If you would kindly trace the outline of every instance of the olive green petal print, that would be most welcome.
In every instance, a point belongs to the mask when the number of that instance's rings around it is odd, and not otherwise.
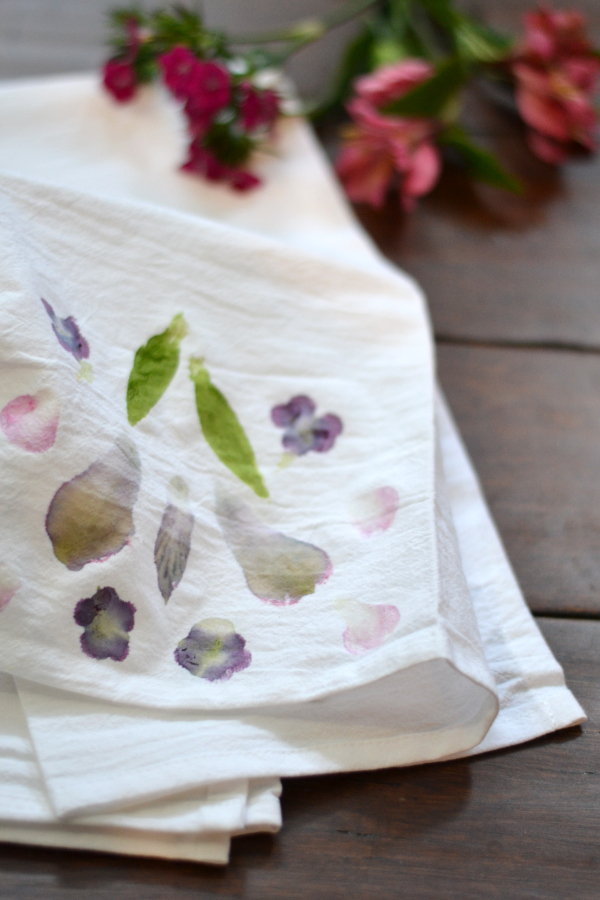
[[[141,466],[136,447],[128,438],[118,439],[109,451],[94,462],[83,472],[63,484],[56,492],[50,504],[46,518],[46,530],[52,543],[55,556],[70,570],[77,571],[90,562],[103,560],[118,553],[127,543],[134,532],[132,511],[137,499],[141,478]]]
[[[208,443],[219,459],[242,481],[246,484],[261,498],[267,498],[269,494],[257,465],[254,452],[242,427],[235,413],[224,396],[212,383],[201,358],[191,357],[189,365],[190,377],[195,387],[195,398],[198,415],[203,434]]]
[[[324,583],[332,573],[331,561],[326,553],[315,545],[289,537],[272,529],[259,520],[248,506],[238,499],[219,494],[216,504],[216,514],[226,542],[243,571],[249,589],[260,599],[274,605],[288,605],[296,603],[304,596],[314,593],[317,585]]]
[[[180,343],[187,333],[187,325],[182,314],[177,314],[165,331],[150,338],[147,343],[137,350],[127,386],[127,411],[129,423],[134,426],[145,417],[160,399],[171,382],[178,367],[180,354]]]

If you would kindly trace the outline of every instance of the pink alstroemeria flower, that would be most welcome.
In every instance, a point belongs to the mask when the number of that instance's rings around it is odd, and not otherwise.
[[[408,211],[414,208],[416,198],[431,191],[438,178],[442,167],[440,155],[432,140],[440,127],[436,120],[425,118],[405,118],[381,113],[380,108],[401,97],[434,74],[434,70],[425,60],[408,59],[396,64],[382,68],[371,75],[358,79],[355,84],[356,95],[347,107],[355,123],[346,130],[346,140],[336,162],[336,170],[349,197],[354,202],[364,202],[376,207],[381,206],[396,174],[400,175],[400,196],[403,207]]]
[[[593,55],[593,48],[585,34],[585,18],[575,11],[555,11],[542,8],[525,16],[525,36],[509,65],[516,82],[516,99],[520,114],[529,127],[528,142],[533,153],[547,163],[560,164],[577,147],[593,152],[596,148],[595,135],[598,117],[592,103],[600,71],[600,60]]]

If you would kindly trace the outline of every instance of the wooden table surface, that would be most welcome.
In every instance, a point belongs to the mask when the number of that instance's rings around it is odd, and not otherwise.
[[[466,112],[474,129],[528,185],[521,199],[469,185],[459,171],[450,170],[413,216],[406,219],[391,199],[382,211],[356,209],[360,220],[388,256],[417,277],[428,293],[438,345],[439,373],[527,599],[590,720],[584,725],[515,748],[464,761],[356,774],[287,780],[284,785],[282,833],[234,839],[231,865],[225,869],[97,854],[0,845],[0,899],[5,900],[195,900],[199,898],[378,900],[405,897],[414,900],[596,900],[600,895],[600,315],[600,159],[574,162],[557,171],[533,159],[524,148],[520,128],[509,114],[490,111],[473,95]],[[104,0],[2,0],[0,7],[0,77],[83,69],[102,59]],[[480,5],[490,20],[511,30],[529,4],[519,0],[487,0]],[[588,13],[596,42],[600,44],[600,3],[589,0],[577,4]]]

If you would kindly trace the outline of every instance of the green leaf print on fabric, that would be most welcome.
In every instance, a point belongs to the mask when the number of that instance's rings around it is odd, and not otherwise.
[[[187,333],[187,325],[181,313],[174,317],[167,329],[161,333],[150,338],[147,343],[137,350],[127,388],[127,411],[129,423],[134,426],[145,417],[160,399],[171,382],[179,365],[180,351],[180,343]]]
[[[201,358],[191,357],[189,365],[191,379],[194,383],[196,406],[202,431],[206,440],[219,459],[242,481],[246,484],[261,498],[267,498],[269,494],[261,474],[258,470],[254,452],[242,427],[235,413],[222,393],[213,384]]]

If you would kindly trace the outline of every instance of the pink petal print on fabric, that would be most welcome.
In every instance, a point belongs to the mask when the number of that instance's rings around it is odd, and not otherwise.
[[[0,413],[0,426],[7,439],[12,443],[29,452],[36,453],[41,453],[46,451],[54,445],[59,421],[60,409],[60,399],[49,389],[42,389],[34,395],[25,394],[17,397],[8,403]]]
[[[20,586],[20,580],[11,568],[5,562],[0,562],[0,612],[4,610]]]
[[[387,530],[392,524],[399,506],[399,495],[395,488],[387,485],[367,492],[356,498],[353,504],[353,523],[365,537],[370,537],[375,534]]]
[[[345,631],[342,638],[346,650],[355,655],[359,655],[380,646],[385,640],[396,628],[400,619],[400,613],[394,605],[368,605],[352,599],[338,599],[335,604],[335,608],[345,620],[348,627]]]

